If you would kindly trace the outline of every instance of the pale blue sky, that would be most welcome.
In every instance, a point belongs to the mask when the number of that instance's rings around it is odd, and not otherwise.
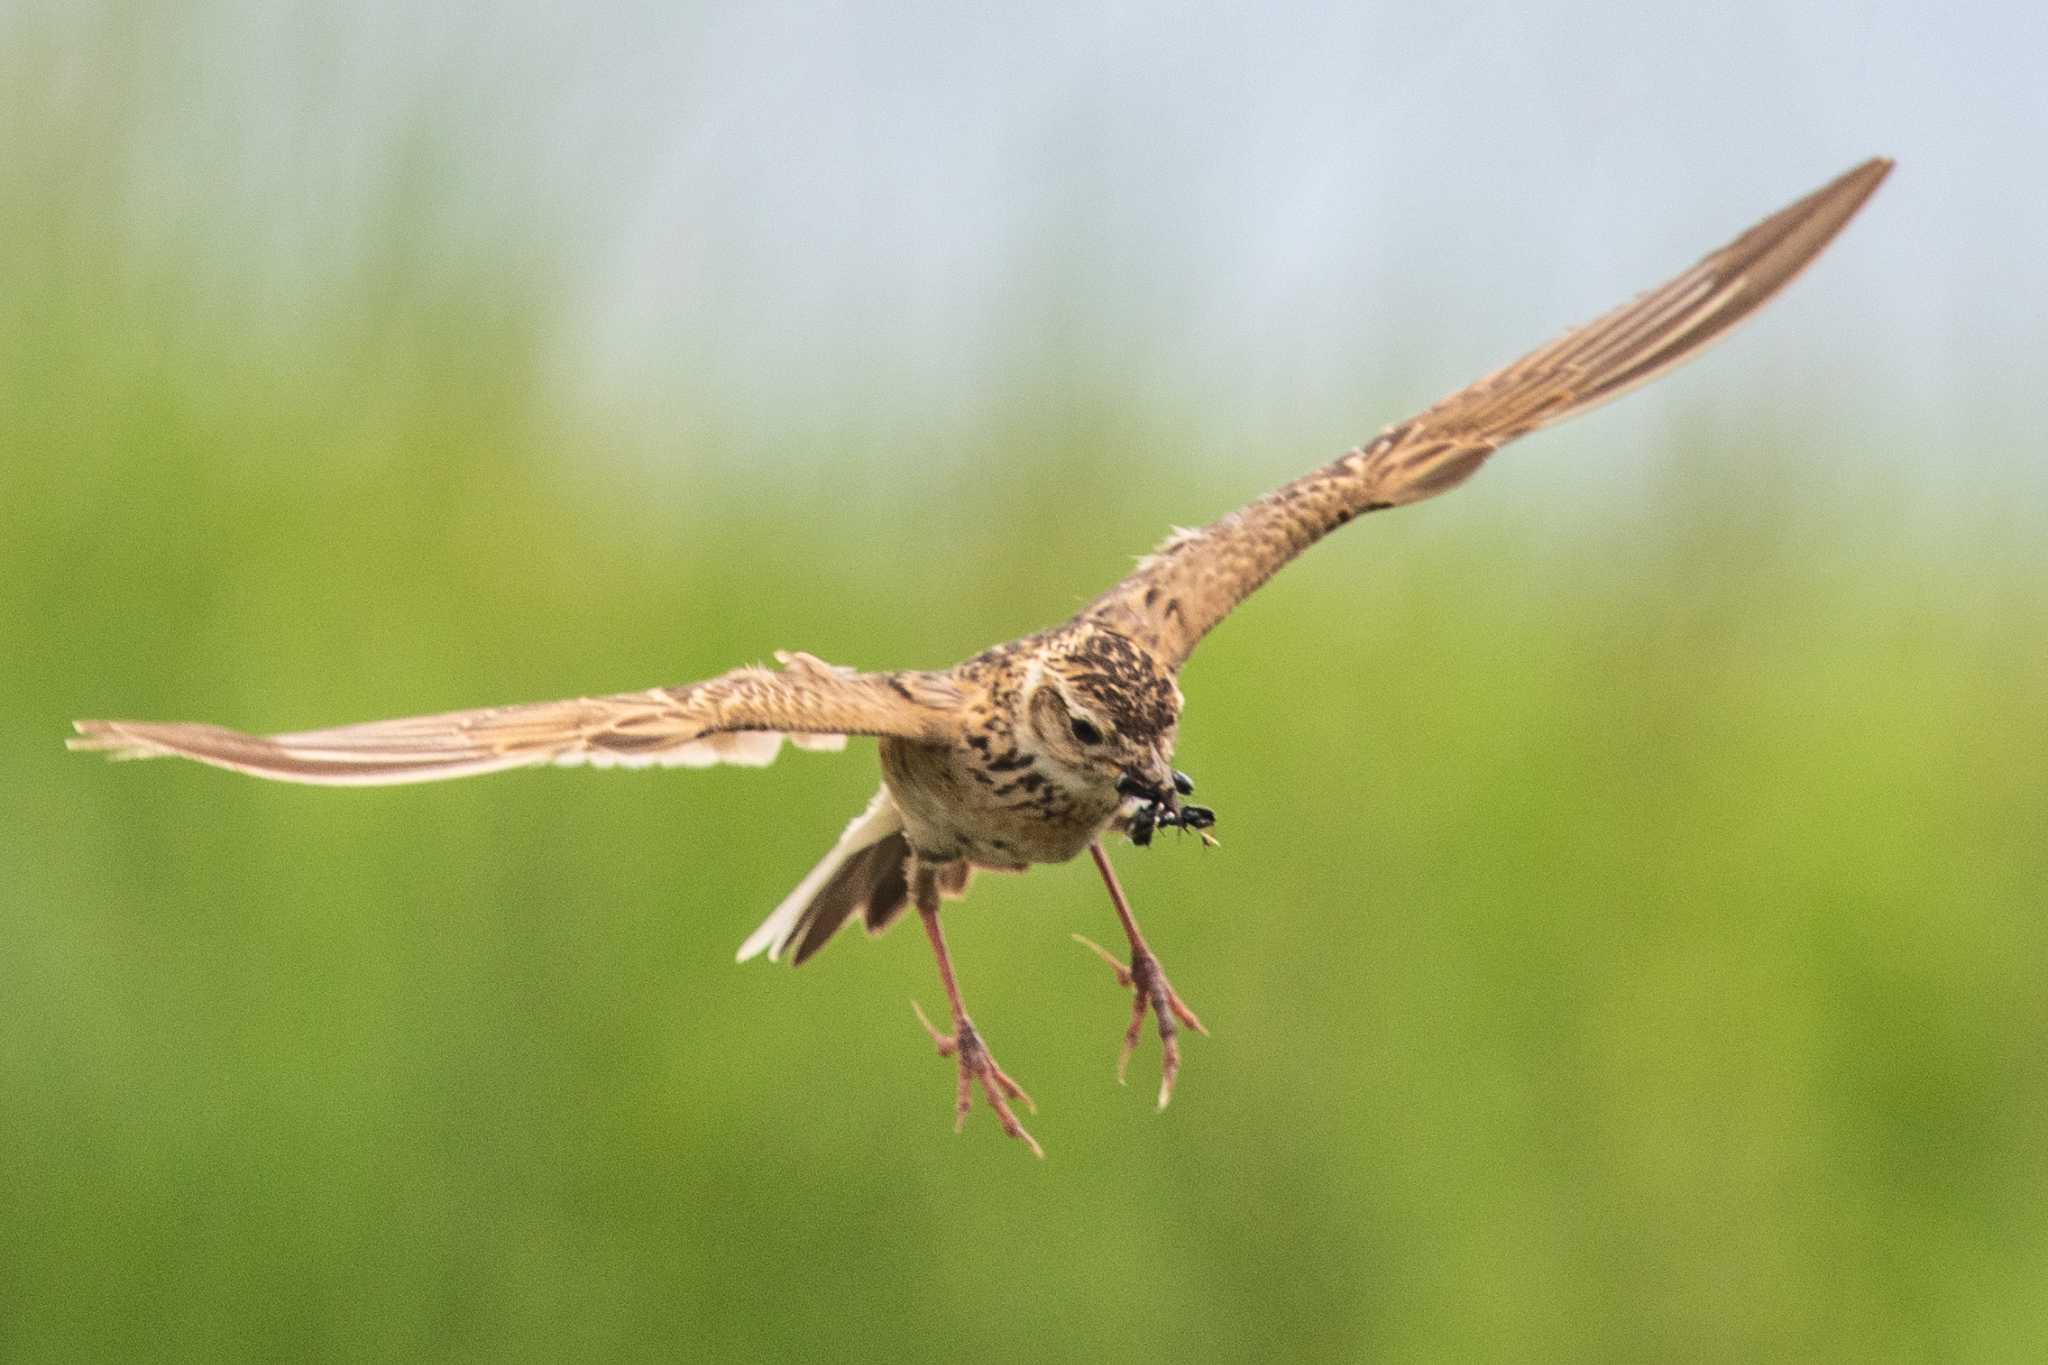
[[[1215,457],[1248,442],[1320,456],[1680,267],[1748,223],[1873,152],[1897,156],[1901,169],[1832,255],[1737,343],[1588,432],[1595,447],[1744,391],[1811,406],[1821,423],[1898,436],[1880,457],[1935,485],[1996,459],[2040,493],[2036,392],[2048,363],[2047,8],[2035,3],[1666,4],[1460,0],[1440,6],[1130,3],[1056,8],[966,5],[377,4],[190,4],[143,24],[142,50],[111,59],[91,23],[0,6],[0,31],[33,32],[66,98],[129,100],[146,128],[130,210],[138,241],[220,247],[224,305],[291,313],[296,295],[370,250],[393,156],[424,125],[458,150],[433,176],[429,260],[484,247],[548,280],[561,308],[552,361],[569,406],[656,431],[681,419],[675,394],[729,422],[818,441],[852,420],[900,428],[910,454],[952,452],[992,401],[1058,401],[1057,384],[1146,408],[1201,407]]]

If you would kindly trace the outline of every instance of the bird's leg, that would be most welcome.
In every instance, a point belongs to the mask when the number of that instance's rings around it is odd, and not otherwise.
[[[965,1009],[939,921],[940,896],[936,869],[914,862],[912,877],[917,909],[935,953],[939,973],[952,1013],[954,1032],[942,1035],[931,1023],[915,1000],[912,1007],[942,1056],[955,1057],[958,1066],[955,1132],[963,1130],[977,1081],[1006,1134],[1025,1143],[1036,1157],[1043,1158],[1043,1149],[1017,1119],[1008,1101],[1020,1100],[1035,1113],[1037,1107],[1028,1094],[998,1066],[975,1029]]]
[[[1104,948],[1079,934],[1075,938],[1104,958],[1116,972],[1119,984],[1134,989],[1133,1015],[1124,1036],[1118,1063],[1118,1080],[1124,1082],[1130,1058],[1137,1046],[1148,1009],[1156,1018],[1162,1046],[1162,1076],[1158,1104],[1162,1110],[1170,1100],[1180,1064],[1178,1037],[1180,1024],[1206,1035],[1208,1030],[1176,994],[1138,926],[1100,840],[1089,846],[1132,947],[1128,968]]]

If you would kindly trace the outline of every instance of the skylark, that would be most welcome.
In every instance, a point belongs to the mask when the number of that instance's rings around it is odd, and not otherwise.
[[[1169,1101],[1180,1064],[1178,1029],[1203,1027],[1175,992],[1135,921],[1102,843],[1113,832],[1144,845],[1159,828],[1206,831],[1214,813],[1183,802],[1193,784],[1171,766],[1183,698],[1175,679],[1197,643],[1243,599],[1316,541],[1362,514],[1418,501],[1459,485],[1506,442],[1621,395],[1694,356],[1771,298],[1824,248],[1887,176],[1891,162],[1874,158],[1760,223],[1670,281],[1380,433],[1375,439],[1197,531],[1179,531],[1069,621],[941,670],[864,673],[832,666],[804,653],[778,654],[781,670],[745,667],[705,681],[618,695],[499,707],[261,737],[203,724],[81,720],[69,745],[126,759],[174,755],[263,778],[342,787],[428,781],[544,764],[639,766],[767,765],[787,739],[802,749],[841,750],[850,735],[877,737],[882,786],[825,857],[742,945],[737,956],[806,961],[853,917],[877,934],[913,905],[934,951],[953,1026],[944,1034],[917,1015],[957,1072],[957,1130],[979,1085],[1005,1133],[1043,1154],[1010,1105],[1030,1098],[997,1064],[966,1010],[940,925],[941,902],[963,895],[975,868],[1013,871],[1091,853],[1131,947],[1127,966],[1097,946],[1135,997],[1119,1060],[1120,1079],[1150,1013],[1163,1043],[1159,1105]]]

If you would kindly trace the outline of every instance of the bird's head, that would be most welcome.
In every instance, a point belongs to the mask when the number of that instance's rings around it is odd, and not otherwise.
[[[1170,674],[1124,636],[1094,629],[1043,656],[1026,682],[1023,719],[1032,747],[1074,778],[1076,785],[1113,788],[1121,794],[1172,805],[1176,797],[1172,758],[1182,697]]]

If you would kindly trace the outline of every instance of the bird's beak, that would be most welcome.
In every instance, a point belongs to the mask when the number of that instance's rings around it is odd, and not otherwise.
[[[1163,759],[1156,759],[1143,768],[1126,768],[1118,781],[1117,790],[1127,796],[1132,796],[1161,805],[1170,811],[1177,810],[1179,806],[1176,775]]]

